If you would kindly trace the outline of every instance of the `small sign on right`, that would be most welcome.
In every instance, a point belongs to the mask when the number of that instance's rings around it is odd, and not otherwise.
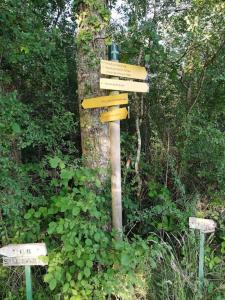
[[[189,227],[192,229],[197,229],[204,233],[211,233],[215,231],[216,226],[216,222],[214,220],[210,219],[198,218],[194,217],[190,217],[189,220]]]

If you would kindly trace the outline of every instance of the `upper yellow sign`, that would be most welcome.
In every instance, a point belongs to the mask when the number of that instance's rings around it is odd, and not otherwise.
[[[105,78],[101,78],[100,81],[100,89],[112,90],[125,91],[137,92],[141,92],[145,93],[149,91],[149,86],[147,83],[131,81],[121,80],[109,79]]]
[[[127,93],[123,93],[123,94],[114,95],[98,97],[94,98],[84,99],[82,103],[82,107],[85,109],[92,108],[106,107],[110,106],[127,104],[128,102],[128,95]]]
[[[145,68],[140,66],[132,65],[116,62],[104,60],[101,60],[101,74],[114,76],[130,78],[144,80],[147,78],[147,72]]]
[[[107,122],[119,120],[126,119],[128,115],[128,112],[126,108],[121,108],[117,109],[114,109],[114,110],[102,113],[100,117],[100,121],[104,123],[105,122]]]

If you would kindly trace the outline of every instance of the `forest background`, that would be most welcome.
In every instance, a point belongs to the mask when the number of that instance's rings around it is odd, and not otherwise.
[[[225,62],[224,58],[225,4],[223,0],[163,1],[141,0],[124,0],[119,7],[120,19],[110,20],[110,12],[116,3],[106,3],[102,0],[69,1],[65,0],[38,1],[2,0],[0,5],[0,246],[12,243],[44,242],[48,245],[49,267],[33,267],[33,279],[34,299],[133,299],[212,299],[220,300],[225,299],[225,175],[224,104]],[[114,40],[120,47],[120,62],[150,66],[150,92],[142,96],[129,94],[130,118],[121,123],[123,214],[124,240],[117,240],[110,224],[111,212],[110,180],[103,183],[98,179],[100,170],[87,168],[82,156],[78,89],[79,69],[78,51],[82,45],[83,56],[96,48],[92,30],[81,35],[77,30],[82,21],[81,17],[88,18],[88,25],[98,33],[102,31],[102,23],[106,28],[105,36],[101,37],[106,46]],[[205,268],[206,277],[204,290],[199,289],[198,274],[198,233],[188,230],[188,220],[190,216],[213,218],[217,223],[216,233],[207,235],[206,245]],[[6,268],[0,265],[0,299],[25,299],[24,268]]]

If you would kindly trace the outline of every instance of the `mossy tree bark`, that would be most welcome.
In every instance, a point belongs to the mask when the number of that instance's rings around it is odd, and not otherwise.
[[[101,176],[102,181],[108,179],[109,155],[110,146],[108,124],[102,124],[99,119],[100,115],[106,109],[87,109],[85,110],[81,108],[81,103],[84,98],[90,98],[103,95],[106,93],[100,90],[99,84],[100,74],[100,59],[105,59],[106,54],[105,37],[106,28],[108,23],[109,15],[105,0],[90,1],[88,0],[79,4],[77,9],[78,13],[77,18],[78,29],[77,34],[77,61],[78,83],[78,92],[80,112],[80,121],[81,133],[82,151],[86,166],[92,168],[100,168],[105,170]]]

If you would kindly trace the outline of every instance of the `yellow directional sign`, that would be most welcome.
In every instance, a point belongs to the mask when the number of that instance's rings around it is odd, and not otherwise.
[[[92,108],[106,107],[110,106],[127,104],[128,102],[128,95],[127,93],[123,93],[123,94],[114,95],[98,97],[94,98],[84,99],[82,103],[82,107],[85,109]]]
[[[101,60],[101,74],[122,77],[137,79],[144,80],[147,78],[147,72],[145,68],[140,66],[132,65],[116,62],[104,60]]]
[[[100,89],[112,90],[123,91],[137,92],[141,92],[145,93],[149,91],[149,86],[147,83],[131,81],[122,80],[118,80],[105,78],[101,78],[100,81]]]
[[[108,122],[113,121],[125,119],[127,118],[128,112],[126,108],[121,108],[117,109],[110,111],[102,113],[100,117],[100,121],[104,123],[104,122]]]

